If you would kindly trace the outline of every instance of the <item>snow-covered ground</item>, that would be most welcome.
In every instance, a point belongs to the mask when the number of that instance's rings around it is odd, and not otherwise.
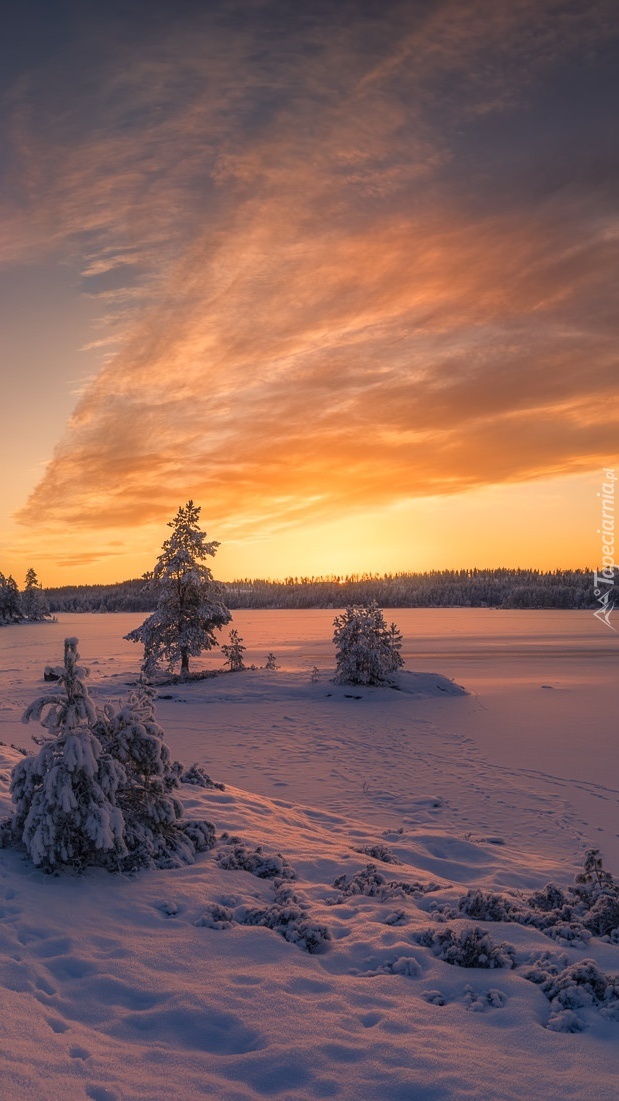
[[[282,666],[277,672],[251,671],[161,689],[156,713],[175,757],[203,766],[226,790],[181,786],[187,815],[212,819],[220,840],[191,867],[118,879],[98,870],[80,878],[44,876],[13,851],[0,851],[0,969],[2,1054],[0,1096],[7,1101],[164,1101],[339,1098],[343,1101],[616,1101],[619,1070],[619,993],[601,977],[619,973],[619,944],[590,933],[583,909],[543,930],[551,902],[530,898],[551,880],[568,895],[588,847],[600,847],[608,870],[619,874],[619,790],[617,641],[587,613],[512,613],[428,611],[391,613],[405,636],[406,668],[398,690],[334,687],[330,612],[236,613],[234,622],[248,645],[247,660],[260,664],[272,649]],[[43,689],[42,666],[60,661],[64,635],[78,635],[83,662],[91,667],[91,692],[98,702],[123,696],[140,660],[138,650],[120,639],[142,616],[63,616],[61,623],[0,630],[0,739],[29,747],[31,730],[18,722],[22,710]],[[506,966],[459,967],[440,957],[464,958],[464,933],[476,927],[492,939],[472,938],[481,962]],[[0,793],[3,812],[9,812],[8,777],[17,752],[0,746]],[[519,921],[505,921],[505,904],[481,897],[457,907],[471,889],[508,898]],[[583,960],[594,960],[595,968],[573,970]]]

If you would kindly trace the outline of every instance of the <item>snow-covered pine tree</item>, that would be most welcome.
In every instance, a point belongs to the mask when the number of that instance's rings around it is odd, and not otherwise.
[[[143,643],[144,649],[143,670],[148,677],[161,660],[165,660],[171,670],[180,661],[182,677],[189,673],[189,658],[218,645],[214,632],[231,621],[231,615],[221,599],[221,589],[214,580],[210,569],[202,563],[209,556],[214,556],[219,545],[217,541],[206,542],[206,534],[197,526],[201,509],[190,500],[167,525],[172,528],[172,535],[165,541],[152,573],[147,578],[147,587],[157,594],[157,609],[140,626],[125,636],[130,641]]]
[[[24,713],[23,722],[38,719],[48,732],[40,740],[40,753],[25,757],[12,769],[11,794],[16,807],[11,826],[12,837],[24,844],[34,864],[49,872],[64,866],[81,869],[88,865],[107,865],[120,860],[127,854],[123,839],[123,817],[114,797],[125,777],[122,765],[105,752],[93,729],[98,717],[84,681],[87,671],[78,665],[77,638],[65,639],[64,666],[53,694],[36,699]]]
[[[123,765],[124,777],[116,792],[116,802],[122,812],[124,822],[123,839],[127,853],[122,865],[131,871],[139,867],[174,867],[193,862],[196,851],[205,851],[214,845],[215,835],[212,822],[182,821],[183,811],[182,802],[171,793],[179,786],[178,769],[173,769],[170,751],[164,740],[164,732],[154,718],[154,689],[142,680],[135,691],[130,693],[127,703],[116,710],[110,705],[105,706],[94,729],[108,754]]]
[[[374,601],[368,604],[348,606],[342,614],[333,621],[335,629],[333,638],[336,648],[336,682],[344,684],[380,684],[385,682],[390,675],[403,665],[403,660],[399,652],[401,645],[401,636],[394,622],[388,628],[378,604]]]
[[[51,694],[38,698],[26,711],[22,721],[39,720],[48,733],[36,739],[41,747],[38,754],[27,756],[14,767],[10,786],[16,812],[2,827],[3,842],[23,843],[34,864],[49,872],[68,867],[78,870],[99,865],[116,872],[148,867],[173,867],[193,862],[196,853],[211,848],[215,840],[214,826],[208,821],[182,820],[182,803],[171,793],[178,785],[178,769],[173,769],[161,729],[154,719],[153,690],[144,683],[116,710],[111,704],[97,710],[84,682],[89,670],[78,666],[77,639],[65,639],[64,666],[55,668],[59,678]]]
[[[229,643],[221,646],[221,650],[226,658],[225,665],[229,665],[231,672],[236,671],[241,671],[246,668],[243,659],[243,654],[246,648],[236,629],[231,629],[229,637]]]
[[[21,599],[21,604],[23,612],[27,619],[31,621],[40,621],[50,616],[50,610],[41,585],[38,580],[37,574],[33,568],[29,568],[26,574],[24,590]]]

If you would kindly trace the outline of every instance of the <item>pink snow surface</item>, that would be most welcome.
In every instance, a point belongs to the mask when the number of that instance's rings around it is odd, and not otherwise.
[[[432,907],[456,904],[469,888],[522,896],[550,882],[570,886],[588,847],[600,847],[607,869],[619,874],[619,791],[617,643],[584,613],[390,612],[405,636],[406,668],[396,689],[334,686],[330,624],[335,613],[236,613],[234,623],[248,646],[246,660],[261,663],[272,649],[283,667],[274,673],[260,669],[161,688],[156,712],[175,758],[201,765],[226,790],[180,787],[188,817],[205,817],[252,849],[283,855],[297,877],[288,882],[311,928],[327,927],[330,937],[320,952],[310,953],[270,928],[240,924],[237,916],[274,903],[274,881],[218,864],[225,840],[190,867],[123,878],[100,872],[46,878],[13,850],[0,851],[0,1098],[7,1101],[311,1101],[615,1101],[619,1093],[619,1016],[588,1004],[573,1009],[581,1032],[552,1031],[550,1001],[524,974],[531,959],[545,952],[565,966],[591,958],[606,975],[619,973],[619,945],[597,937],[577,943],[551,939],[536,928],[503,922],[438,920]],[[123,697],[140,661],[137,648],[118,640],[143,616],[64,616],[59,624],[5,628],[0,633],[0,739],[29,747],[32,729],[19,724],[21,711],[43,689],[42,666],[60,661],[63,636],[77,634],[96,702]],[[421,930],[447,928],[478,927],[515,950],[515,969],[463,968],[444,962],[415,938]],[[370,862],[389,887],[379,895],[345,894],[333,881],[362,871]],[[18,752],[0,744],[0,811],[10,811],[8,781]],[[359,850],[373,849],[396,864]],[[459,695],[451,679],[469,691]]]

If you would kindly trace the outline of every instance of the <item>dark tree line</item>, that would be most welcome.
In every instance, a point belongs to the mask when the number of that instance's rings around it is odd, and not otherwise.
[[[264,609],[340,608],[350,604],[369,604],[373,602],[384,608],[420,607],[489,607],[509,609],[588,609],[597,607],[591,570],[564,570],[546,571],[501,568],[492,570],[471,569],[373,575],[368,574],[324,577],[289,577],[282,581],[246,579],[220,584],[224,604],[231,609],[251,608]],[[46,595],[52,612],[77,612],[152,611],[154,607],[152,592],[145,591],[143,580],[138,579],[111,585],[73,586],[46,590]]]

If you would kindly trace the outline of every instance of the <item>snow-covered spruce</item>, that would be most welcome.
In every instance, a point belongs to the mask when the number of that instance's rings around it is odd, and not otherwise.
[[[164,541],[161,552],[145,586],[157,596],[157,610],[137,628],[125,636],[130,641],[143,643],[144,649],[143,672],[151,677],[163,660],[171,671],[180,661],[181,677],[189,674],[189,658],[217,646],[215,632],[231,621],[231,614],[222,602],[220,587],[214,580],[210,569],[202,563],[209,556],[214,556],[219,545],[217,541],[206,542],[206,534],[197,526],[201,509],[190,500],[167,525],[173,529],[171,537]]]
[[[24,617],[18,585],[10,574],[7,578],[0,571],[0,625],[5,625],[15,623],[19,623]]]
[[[48,735],[38,739],[41,745],[38,754],[25,757],[13,769],[10,789],[16,810],[10,823],[10,834],[16,840],[22,842],[34,864],[49,872],[64,865],[79,869],[88,865],[120,862],[128,853],[123,838],[124,820],[116,799],[118,789],[125,779],[125,769],[105,751],[93,728],[97,722],[97,714],[84,681],[88,671],[78,665],[77,639],[65,639],[64,664],[53,693],[36,699],[24,712],[23,721],[40,720]]]
[[[333,639],[336,649],[336,682],[342,684],[365,685],[377,685],[385,683],[390,675],[403,665],[403,660],[399,652],[402,642],[400,633],[394,623],[388,627],[376,602],[363,605],[350,605],[334,621],[335,629]]]
[[[154,690],[145,682],[129,695],[128,701],[117,710],[108,706],[99,715],[95,730],[107,752],[124,766],[125,776],[116,797],[124,818],[124,839],[128,852],[125,864],[131,867],[172,867],[193,862],[196,853],[211,849],[215,842],[215,832],[212,823],[183,821],[183,804],[173,793],[179,782],[163,732],[154,715]]]
[[[37,739],[40,752],[26,757],[12,769],[11,791],[16,810],[3,829],[4,842],[23,844],[33,863],[49,873],[64,868],[79,870],[99,865],[113,871],[130,871],[142,867],[171,867],[194,861],[196,851],[205,851],[215,843],[212,823],[182,822],[182,804],[171,792],[178,782],[171,770],[169,751],[163,740],[163,732],[154,719],[152,691],[143,684],[117,711],[109,704],[102,711],[96,708],[85,683],[88,671],[78,665],[77,638],[65,639],[64,663],[52,694],[37,698],[24,713],[23,721],[39,720],[47,733]]]
[[[23,614],[29,621],[36,622],[50,618],[51,615],[48,603],[35,571],[33,568],[29,568],[26,574],[24,590],[21,597],[21,603]]]

